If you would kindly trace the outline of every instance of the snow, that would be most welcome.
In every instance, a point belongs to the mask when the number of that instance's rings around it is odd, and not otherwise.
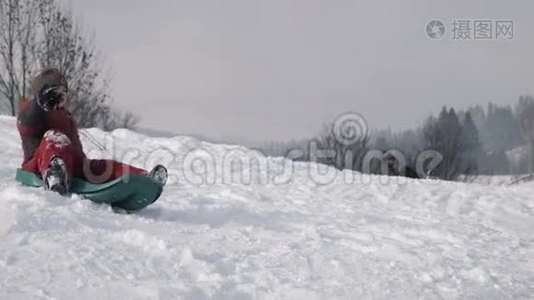
[[[166,163],[170,172],[169,184],[159,201],[141,212],[127,215],[113,213],[110,208],[77,197],[65,198],[41,190],[21,186],[12,178],[22,158],[14,118],[0,117],[2,165],[0,174],[0,299],[325,299],[526,299],[534,297],[534,185],[530,183],[513,186],[411,180],[391,177],[373,176],[321,167],[315,164],[297,163],[293,165],[281,158],[266,158],[244,147],[210,144],[188,137],[156,138],[125,130],[108,133],[95,129],[85,131],[100,141],[117,157],[148,169],[156,163]],[[109,153],[100,151],[84,137],[84,146],[91,156],[110,157]],[[250,167],[231,163],[233,158],[258,162]]]

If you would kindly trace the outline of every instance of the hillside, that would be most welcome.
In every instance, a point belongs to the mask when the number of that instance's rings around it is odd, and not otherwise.
[[[85,131],[114,151],[113,156],[147,168],[160,161],[170,167],[171,179],[160,201],[140,212],[128,215],[113,213],[108,206],[95,204],[76,196],[65,198],[41,190],[24,187],[13,180],[14,173],[21,160],[20,145],[14,119],[0,116],[0,145],[2,161],[0,174],[0,298],[69,299],[417,299],[526,299],[534,296],[534,185],[527,184],[511,187],[431,181],[416,181],[326,169],[333,179],[313,175],[319,167],[314,164],[298,163],[280,173],[290,162],[280,158],[267,158],[241,147],[205,143],[190,137],[156,138],[125,130],[108,133],[95,129]],[[84,138],[84,147],[90,156],[110,157]],[[232,162],[232,157],[259,162],[259,167],[240,167]]]

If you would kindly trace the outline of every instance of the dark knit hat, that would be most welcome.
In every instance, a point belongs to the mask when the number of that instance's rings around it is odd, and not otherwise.
[[[36,96],[45,86],[62,86],[68,89],[67,81],[65,77],[62,72],[58,69],[54,68],[47,68],[34,78],[31,83],[31,93]]]

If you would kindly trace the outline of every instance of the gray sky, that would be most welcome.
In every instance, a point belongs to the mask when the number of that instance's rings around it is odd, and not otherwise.
[[[253,140],[280,140],[311,135],[319,131],[322,123],[346,111],[355,111],[364,115],[372,128],[407,128],[420,124],[430,112],[438,112],[443,105],[462,107],[490,102],[515,104],[519,95],[534,92],[534,1],[444,1],[255,0],[194,1],[170,0],[64,0],[95,34],[97,43],[113,70],[115,100],[117,105],[142,115],[141,126],[188,134],[198,134],[214,138],[241,137]],[[515,38],[511,41],[451,41],[451,23],[453,19],[469,19],[514,20]],[[426,24],[433,19],[443,20],[447,28],[445,37],[441,40],[430,40],[425,33]]]

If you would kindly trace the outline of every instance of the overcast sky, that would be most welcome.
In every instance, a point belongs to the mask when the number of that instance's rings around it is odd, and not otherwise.
[[[364,115],[372,128],[406,128],[419,125],[430,112],[438,112],[443,105],[462,107],[490,102],[515,104],[520,94],[534,93],[534,1],[434,1],[264,0],[215,1],[195,0],[63,0],[90,30],[94,30],[97,43],[113,70],[113,88],[116,104],[142,115],[141,126],[187,134],[198,134],[214,138],[241,137],[253,140],[281,140],[311,135],[319,131],[322,123],[346,111],[355,111]],[[514,20],[514,40],[468,41],[451,40],[452,19]],[[424,33],[427,22],[438,18],[446,24],[446,34],[442,40],[432,40]]]

